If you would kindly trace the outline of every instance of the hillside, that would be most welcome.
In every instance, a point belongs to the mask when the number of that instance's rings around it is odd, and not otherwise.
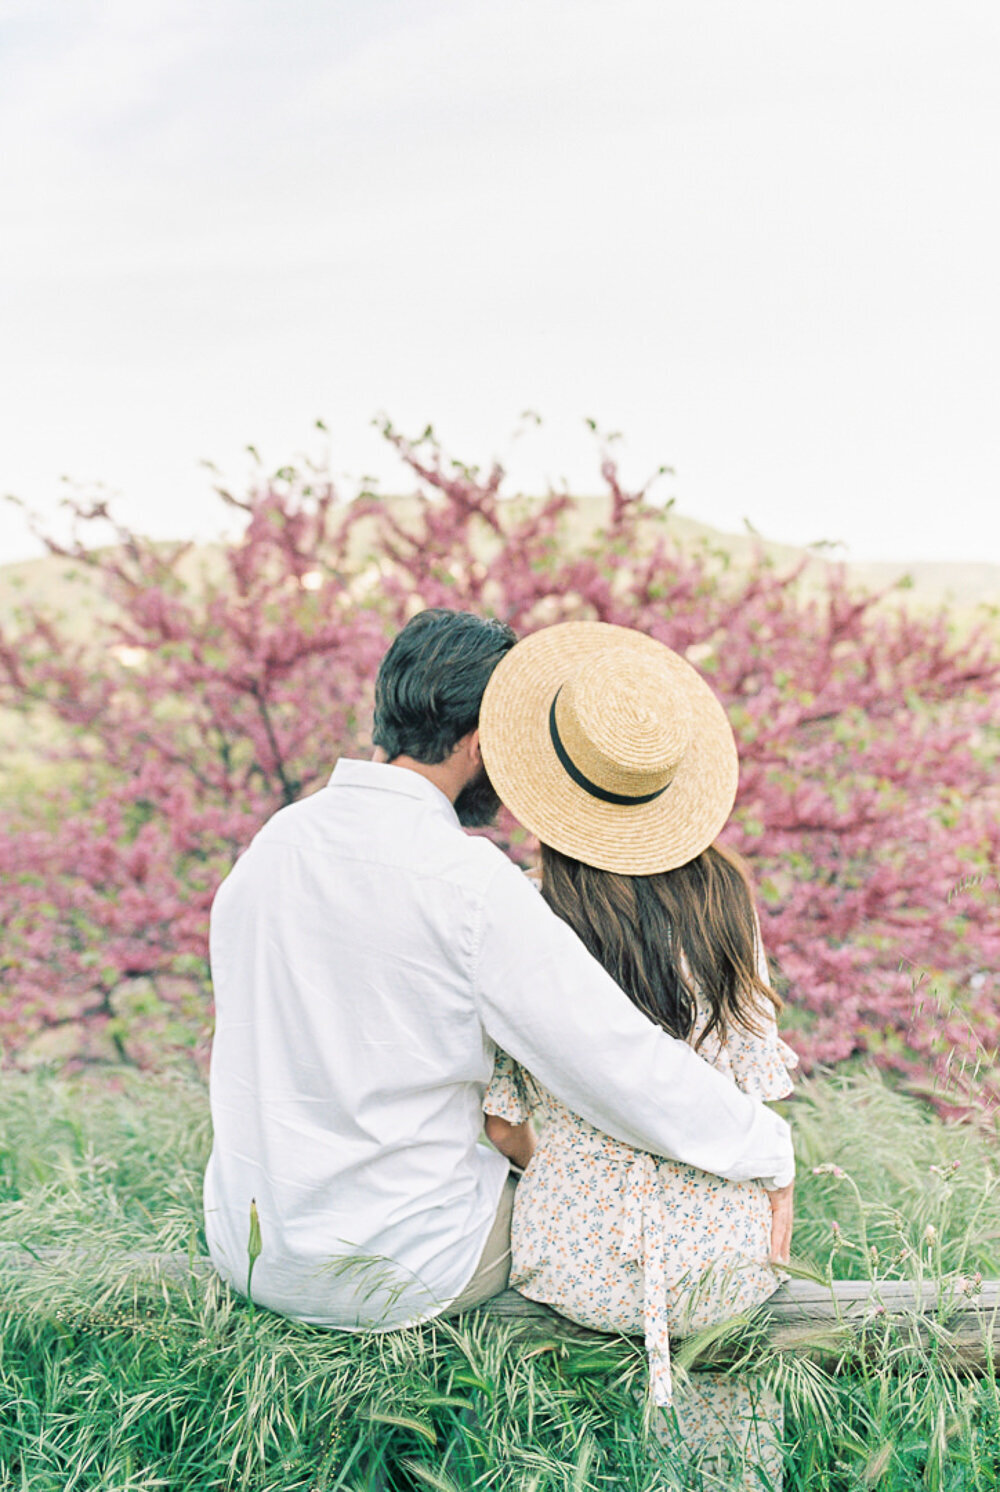
[[[968,620],[979,607],[1000,608],[1000,564],[972,560],[962,563],[947,562],[887,563],[864,562],[847,564],[848,575],[861,589],[882,591],[903,583],[893,596],[922,608],[948,607],[956,612],[956,620]],[[39,603],[70,620],[85,636],[94,617],[109,608],[95,592],[89,574],[76,564],[48,556],[0,566],[0,626],[10,626],[24,602]],[[841,562],[821,551],[808,551],[749,534],[727,533],[683,515],[670,514],[669,529],[684,548],[707,546],[737,566],[752,565],[758,544],[779,568],[789,569],[805,561],[804,583],[819,584],[828,568]],[[566,525],[565,541],[571,548],[583,543],[599,530],[606,510],[605,498],[583,497]],[[194,545],[184,565],[192,580],[203,570],[212,571],[218,552],[217,545]],[[393,499],[403,518],[415,508],[414,498]],[[359,525],[357,544],[359,561],[367,541],[364,525]]]

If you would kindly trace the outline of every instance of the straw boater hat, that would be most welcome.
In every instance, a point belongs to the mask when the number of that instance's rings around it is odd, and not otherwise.
[[[484,765],[500,797],[517,819],[544,843],[593,867],[625,874],[648,875],[687,863],[713,842],[729,816],[735,798],[738,768],[735,740],[721,703],[695,669],[676,653],[639,631],[597,622],[568,622],[546,628],[523,639],[499,662],[486,689],[480,713],[480,739]]]

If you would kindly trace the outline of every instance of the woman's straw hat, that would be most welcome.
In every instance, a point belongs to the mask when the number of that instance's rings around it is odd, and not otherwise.
[[[639,631],[598,622],[568,622],[546,628],[523,639],[500,661],[487,687],[480,712],[480,741],[485,767],[501,799],[520,822],[546,844],[589,865],[624,874],[652,874],[687,863],[713,842],[731,812],[737,788],[738,764],[734,737],[721,703],[695,669],[679,655]]]

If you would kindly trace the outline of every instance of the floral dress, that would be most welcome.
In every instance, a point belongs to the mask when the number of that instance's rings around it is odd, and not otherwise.
[[[520,1124],[534,1114],[541,1120],[537,1150],[517,1188],[512,1229],[512,1286],[584,1326],[598,1330],[644,1335],[650,1366],[650,1388],[654,1404],[666,1407],[674,1402],[668,1338],[716,1323],[764,1301],[782,1280],[768,1261],[772,1209],[760,1182],[733,1182],[634,1148],[604,1134],[560,1102],[505,1053],[500,1052],[484,1102],[484,1111]],[[789,1072],[798,1058],[779,1037],[770,1005],[758,1011],[759,1035],[733,1025],[722,1043],[714,1032],[703,1041],[699,1053],[743,1091],[764,1100],[786,1097],[791,1090]],[[761,1413],[749,1385],[722,1375],[698,1374],[685,1391],[682,1418],[685,1448],[718,1442],[720,1422],[729,1442]],[[708,1010],[699,1002],[692,1044],[708,1024]],[[767,1416],[780,1416],[780,1406],[771,1405]],[[776,1440],[768,1457],[774,1467]]]

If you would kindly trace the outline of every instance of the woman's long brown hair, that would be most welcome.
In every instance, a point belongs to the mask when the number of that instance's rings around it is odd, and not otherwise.
[[[542,893],[551,908],[567,922],[639,1009],[673,1036],[689,1039],[697,1016],[696,992],[709,1011],[709,1020],[697,1040],[696,1049],[713,1030],[722,1040],[733,1023],[758,1033],[762,998],[781,1010],[780,998],[758,975],[758,931],[749,876],[738,856],[714,844],[684,866],[650,876],[629,876],[599,870],[542,845]]]

